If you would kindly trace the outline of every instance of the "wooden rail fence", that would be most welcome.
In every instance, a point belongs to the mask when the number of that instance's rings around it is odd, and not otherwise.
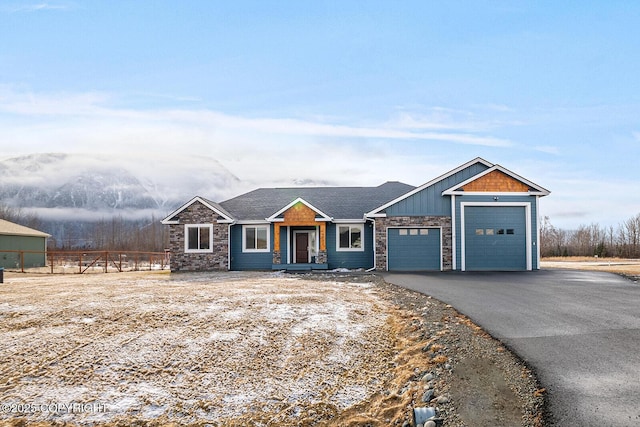
[[[82,274],[88,272],[115,272],[149,270],[158,269],[163,270],[169,268],[170,262],[169,252],[115,251],[54,251],[0,250],[0,267],[4,267],[8,271],[55,273],[77,273]]]

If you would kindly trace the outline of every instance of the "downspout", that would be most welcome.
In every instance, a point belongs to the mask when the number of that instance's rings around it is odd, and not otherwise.
[[[228,258],[228,263],[227,270],[231,272],[231,258],[232,260],[231,252],[232,254],[231,247],[231,227],[237,223],[234,221],[229,223],[228,224],[228,240],[227,244]]]

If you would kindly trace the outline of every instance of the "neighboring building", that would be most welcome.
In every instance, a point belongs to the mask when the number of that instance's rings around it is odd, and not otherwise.
[[[170,227],[171,271],[302,269],[373,269],[395,271],[466,270],[533,270],[539,268],[538,199],[549,191],[498,165],[477,158],[419,187],[396,182],[388,182],[377,187],[262,188],[219,203],[196,196],[161,221]]]
[[[24,268],[38,267],[42,267],[46,265],[46,258],[47,238],[51,236],[46,233],[0,219],[0,267],[7,268],[19,268],[24,260]]]

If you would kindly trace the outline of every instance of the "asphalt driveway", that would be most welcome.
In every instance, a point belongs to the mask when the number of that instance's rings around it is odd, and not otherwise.
[[[455,307],[513,350],[536,371],[541,382],[548,392],[551,424],[558,426],[640,426],[640,284],[609,273],[561,270],[544,270],[535,272],[491,273],[470,273],[384,274],[388,282],[430,295]]]

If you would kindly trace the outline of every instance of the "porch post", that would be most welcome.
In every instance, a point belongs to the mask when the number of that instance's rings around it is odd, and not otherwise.
[[[273,256],[272,263],[275,264],[281,264],[282,262],[281,258],[280,243],[280,227],[281,227],[280,223],[275,222],[277,223],[274,223],[274,239]]]
[[[322,221],[319,225],[319,240],[320,244],[319,251],[316,258],[316,263],[321,264],[327,264],[328,262],[327,252],[326,245],[326,222]]]

